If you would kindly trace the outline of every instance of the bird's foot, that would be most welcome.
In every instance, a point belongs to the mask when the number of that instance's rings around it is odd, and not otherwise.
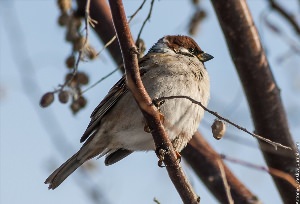
[[[157,98],[155,98],[152,100],[152,104],[159,110],[160,110],[160,108],[165,102],[165,100]]]
[[[165,157],[165,156],[168,152],[169,151],[168,149],[158,148],[157,147],[156,151],[155,151],[159,159],[158,164],[158,166],[162,168],[163,167],[167,167],[163,164]]]

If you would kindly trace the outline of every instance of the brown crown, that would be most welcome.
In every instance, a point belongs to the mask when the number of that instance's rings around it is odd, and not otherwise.
[[[170,49],[174,50],[175,51],[179,49],[179,47],[183,47],[189,50],[193,50],[193,54],[197,55],[198,54],[203,53],[203,52],[196,42],[191,38],[187,36],[179,36],[181,35],[173,36],[169,35],[164,37],[167,41],[166,43]]]

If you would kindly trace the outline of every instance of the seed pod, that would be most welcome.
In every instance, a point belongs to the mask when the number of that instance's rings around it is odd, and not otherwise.
[[[72,111],[73,114],[76,114],[81,108],[78,102],[77,101],[73,101],[73,102],[70,107]]]
[[[66,63],[67,68],[71,68],[70,69],[75,67],[75,60],[76,62],[75,57],[76,56],[72,55],[67,58],[65,63]]]
[[[73,76],[73,74],[72,73],[68,73],[65,78],[65,80],[66,82],[71,80]]]
[[[80,96],[77,100],[77,102],[81,108],[84,108],[86,105],[87,104],[87,100],[82,96]]]
[[[89,59],[93,60],[93,59],[97,58],[98,54],[94,48],[92,46],[88,45],[87,51],[88,51],[87,55]]]
[[[67,42],[72,42],[77,41],[75,40],[79,38],[79,36],[76,30],[72,30],[68,28],[65,39]]]
[[[58,23],[60,26],[64,26],[68,24],[69,19],[69,15],[67,13],[63,13],[59,16],[58,21]]]
[[[65,82],[67,83],[67,86],[72,87],[77,87],[78,83],[77,74],[73,77],[73,73],[68,73],[65,78]],[[72,81],[69,80],[73,79],[72,80]]]
[[[82,36],[79,37],[74,40],[73,47],[73,51],[80,51],[85,45],[86,44],[87,44],[86,38]]]
[[[59,101],[64,104],[68,102],[69,98],[69,93],[66,91],[61,91],[58,96],[59,97]]]
[[[73,17],[72,20],[72,27],[77,30],[81,27],[81,18],[79,17]]]
[[[226,129],[226,126],[224,122],[220,120],[216,119],[212,125],[211,127],[212,129],[213,137],[218,140],[222,138],[225,133]]]
[[[85,85],[88,84],[89,80],[89,77],[83,72],[78,72],[76,76],[77,76],[78,83],[83,84],[81,85]]]
[[[54,100],[54,93],[52,92],[49,92],[45,93],[42,97],[40,101],[40,106],[44,108],[49,106]]]

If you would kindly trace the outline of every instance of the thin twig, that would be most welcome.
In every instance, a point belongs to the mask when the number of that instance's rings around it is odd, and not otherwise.
[[[281,15],[282,15],[282,17],[288,21],[298,35],[300,35],[300,27],[295,18],[285,10],[284,9],[284,8],[280,6],[277,2],[273,0],[269,0],[269,3],[271,7],[272,8],[276,11]]]
[[[90,8],[90,0],[87,0],[85,10],[85,29],[86,33],[85,38],[85,42],[84,44],[88,43],[87,42],[88,37],[89,33],[89,22],[90,16],[89,12]]]
[[[280,170],[269,167],[260,166],[252,163],[240,160],[235,158],[229,157],[223,154],[220,154],[221,158],[231,162],[235,163],[251,168],[259,170],[264,171],[272,175],[280,178],[286,181],[296,188],[300,188],[300,184],[290,175]]]
[[[72,71],[72,76],[69,80],[65,81],[63,85],[61,85],[59,86],[61,87],[53,92],[58,92],[62,90],[66,86],[72,82],[76,75],[78,70],[79,64],[83,57],[82,56],[83,53],[86,48],[88,43],[89,31],[89,26],[90,24],[93,28],[97,22],[90,17],[90,0],[87,0],[85,7],[85,29],[84,27],[85,33],[85,37],[84,42],[82,45],[82,46],[78,52],[78,56],[76,60],[74,68]]]
[[[222,120],[245,132],[253,136],[254,137],[273,145],[276,150],[278,146],[283,148],[286,149],[292,150],[292,148],[272,141],[254,133],[252,133],[245,128],[238,125],[232,122],[228,119],[221,116],[216,112],[212,111],[204,106],[201,102],[195,100],[187,96],[169,96],[165,97],[161,97],[155,100],[167,100],[179,98],[187,99],[196,104],[200,106],[206,111],[215,116],[221,120]]]
[[[283,39],[283,41],[289,45],[291,50],[295,53],[292,54],[298,54],[300,53],[300,49],[297,42],[295,41],[286,34],[286,32],[283,32],[283,28],[282,30],[278,25],[274,23],[269,20],[267,15],[264,15],[263,21],[267,27],[268,28],[275,34],[276,34]]]
[[[85,47],[87,45],[89,33],[89,22],[90,16],[89,12],[90,8],[90,0],[87,0],[85,8],[85,29],[84,27],[85,33],[85,40],[80,49],[78,55],[75,65],[74,69],[73,70],[73,74],[72,72],[73,76],[69,81],[72,81],[77,72],[79,64],[79,62],[80,62],[82,58],[82,54]]]
[[[110,39],[112,40],[109,40],[97,54],[98,57],[110,44],[112,44],[116,39],[116,35],[115,35]]]
[[[130,20],[127,22],[130,23],[131,21],[143,7],[146,1],[147,0],[144,0],[138,9],[130,16]]]
[[[86,35],[86,39],[85,43],[87,43],[88,33],[89,35],[89,28],[88,24],[91,23],[98,22],[90,18],[89,12],[90,4],[90,0],[88,0],[86,4],[85,11],[85,25]],[[87,91],[94,87],[101,82],[110,76],[117,71],[120,67],[117,68],[105,76],[100,79],[92,85],[83,91],[82,90],[81,95]],[[116,39],[116,35],[114,35],[103,47],[97,54],[98,57],[110,44],[112,44]],[[140,6],[129,18],[128,23],[130,23],[137,14],[143,7],[146,1],[147,0],[144,0],[142,4]],[[79,56],[77,59],[75,68],[76,70],[78,69],[78,65],[80,60],[82,51],[80,50]],[[94,24],[90,24],[92,25],[93,28],[94,26]],[[65,83],[68,84],[69,82]],[[69,80],[72,81],[72,80],[73,79]],[[74,75],[75,76],[76,72]]]
[[[104,80],[109,77],[113,74],[120,69],[119,67],[115,69],[103,77],[93,84],[81,92],[81,96],[82,95],[86,92],[94,87],[98,84],[102,82]]]
[[[86,48],[87,44],[88,44],[89,30],[89,26],[91,23],[92,27],[94,27],[96,23],[97,25],[97,21],[93,20],[90,16],[90,0],[87,0],[85,8],[85,29],[84,27],[85,33],[85,40],[82,46],[79,51],[78,57],[76,62],[73,74],[77,72],[79,63],[82,58],[82,54]]]
[[[140,38],[142,32],[147,21],[150,20],[151,15],[152,13],[154,2],[156,0],[151,0],[150,10],[149,11],[148,15],[144,21],[140,30],[136,41],[138,41]]]
[[[97,54],[98,57],[110,44],[112,44],[116,39],[116,35],[114,35],[104,46]],[[140,6],[129,18],[128,23],[130,23],[141,9],[142,9],[146,1],[147,0],[144,0],[142,4]]]
[[[218,199],[219,203],[228,203],[228,199],[225,190],[222,179],[209,179],[212,178],[220,178],[220,171],[219,166],[217,162],[220,158],[219,154],[215,151],[199,132],[196,132],[193,137],[191,141],[186,145],[188,146],[182,150],[182,155],[189,164],[194,171],[214,196]],[[227,181],[231,188],[231,192],[233,199],[236,203],[261,203],[258,197],[248,190],[246,186],[236,177],[234,175],[222,160],[222,163],[226,176]]]
[[[220,159],[217,159],[217,162],[220,170],[221,176],[223,182],[227,197],[228,201],[229,204],[234,204],[234,202],[230,191],[230,187],[227,181],[225,172],[224,167]]]

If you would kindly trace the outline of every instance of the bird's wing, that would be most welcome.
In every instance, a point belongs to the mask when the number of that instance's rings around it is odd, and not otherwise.
[[[110,90],[106,96],[95,109],[92,113],[90,117],[91,117],[91,120],[86,130],[82,136],[79,142],[83,142],[99,127],[101,120],[106,113],[111,109],[128,90],[125,80],[126,80],[124,75]]]
[[[115,105],[126,92],[128,92],[128,88],[127,88],[125,75],[123,75],[123,76],[110,90],[106,96],[95,109],[91,115],[91,120],[86,130],[82,136],[80,140],[80,142],[84,142],[88,137],[98,130],[99,126],[100,126],[101,120],[106,113]],[[140,67],[143,67],[144,62],[145,62],[152,56],[147,55],[146,56],[142,58],[139,62]],[[140,70],[141,78],[147,71],[148,70],[142,68]]]

